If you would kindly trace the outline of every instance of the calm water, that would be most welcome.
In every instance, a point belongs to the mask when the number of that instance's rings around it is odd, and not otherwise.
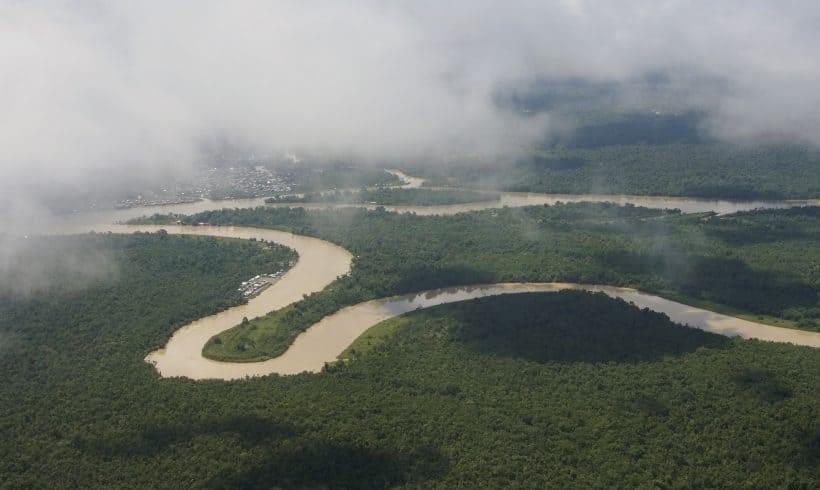
[[[209,360],[201,356],[202,349],[209,338],[240,323],[243,317],[253,318],[281,308],[301,299],[303,295],[322,290],[339,276],[349,272],[352,258],[349,252],[331,243],[280,231],[244,227],[99,225],[90,227],[97,231],[125,232],[166,230],[170,233],[249,239],[264,239],[293,248],[300,255],[297,264],[270,287],[247,303],[195,321],[177,330],[164,348],[150,354],[147,358],[163,376],[183,376],[196,379],[215,378],[227,380],[275,373],[293,374],[305,371],[318,372],[326,362],[331,362],[363,332],[378,322],[415,309],[486,296],[526,292],[553,291],[569,288],[602,292],[666,314],[674,321],[716,333],[820,347],[820,333],[816,333],[768,326],[684,305],[630,289],[602,286],[555,283],[532,283],[500,284],[427,291],[415,294],[371,301],[345,308],[323,319],[299,336],[282,356],[268,361],[251,363],[226,363]],[[69,232],[89,231],[75,225]]]
[[[421,206],[383,206],[390,211],[415,213],[421,215],[447,215],[489,209],[575,202],[609,202],[619,205],[631,205],[662,209],[679,209],[684,213],[707,212],[711,211],[724,214],[755,209],[776,209],[820,204],[820,199],[809,200],[757,201],[737,201],[690,198],[613,195],[572,195],[505,192],[500,194],[500,200],[461,204]],[[253,208],[261,206],[276,207],[302,207],[310,209],[326,209],[356,207],[375,209],[375,205],[317,203],[265,204],[263,198],[252,199],[204,200],[192,203],[79,213],[52,219],[51,223],[32,223],[31,229],[22,229],[23,234],[45,229],[54,230],[88,230],[142,216],[148,216],[158,213],[192,214],[226,208]],[[398,171],[390,171],[409,182],[405,187],[419,187],[424,180],[408,176]]]
[[[416,294],[370,301],[346,308],[321,320],[298,337],[288,351],[276,359],[253,363],[224,363],[205,359],[200,352],[209,338],[240,323],[243,317],[253,318],[281,308],[301,299],[303,295],[322,290],[339,276],[350,272],[352,257],[349,252],[329,242],[279,231],[244,227],[180,226],[133,226],[111,224],[136,217],[158,213],[188,214],[224,208],[250,208],[265,205],[262,198],[218,201],[205,200],[195,203],[83,213],[54,219],[52,223],[37,223],[39,229],[46,227],[53,233],[116,232],[155,231],[161,228],[171,233],[247,239],[263,239],[287,246],[297,251],[299,259],[295,266],[270,287],[247,303],[195,321],[174,333],[165,348],[151,353],[147,358],[163,376],[183,376],[196,379],[212,378],[230,379],[271,374],[293,374],[305,371],[318,372],[326,362],[331,362],[368,328],[386,319],[420,308],[492,295],[561,290],[569,288],[602,292],[666,314],[674,321],[719,334],[820,347],[820,333],[816,333],[768,326],[692,307],[629,289],[603,286],[555,283],[523,283],[486,285],[427,291]],[[448,214],[507,206],[511,207],[585,201],[610,202],[655,208],[677,208],[684,212],[712,211],[726,213],[759,208],[783,208],[801,205],[818,205],[820,201],[731,201],[643,196],[553,195],[525,193],[502,193],[500,201],[440,206],[386,206],[391,210],[429,215]],[[418,187],[424,181],[393,171],[409,181],[408,187]],[[309,208],[331,208],[345,205],[309,204]]]
[[[685,305],[627,288],[566,283],[507,283],[440,289],[364,302],[341,310],[324,318],[299,335],[284,354],[274,359],[251,363],[225,363],[208,360],[201,356],[201,351],[208,338],[238,324],[243,316],[252,316],[279,308],[296,299],[284,279],[247,304],[197,321],[177,331],[165,349],[152,353],[146,360],[154,363],[162,376],[184,376],[196,379],[211,378],[232,379],[276,373],[283,375],[320,371],[326,362],[333,362],[359,336],[377,323],[407,312],[442,304],[489,296],[530,292],[552,292],[567,289],[578,289],[600,292],[632,302],[640,308],[647,308],[667,314],[673,321],[718,334],[820,347],[820,333],[767,326]],[[339,256],[339,269],[343,268],[344,257]]]

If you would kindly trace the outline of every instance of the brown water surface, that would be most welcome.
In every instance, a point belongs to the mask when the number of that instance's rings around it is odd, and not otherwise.
[[[152,213],[173,213],[190,214],[214,209],[264,206],[263,198],[217,201],[206,200],[186,204],[104,211],[69,215],[49,224],[49,233],[83,233],[91,231],[125,233],[163,229],[170,233],[248,239],[263,239],[293,248],[300,255],[297,264],[278,281],[247,303],[195,321],[175,332],[165,348],[151,353],[147,358],[163,376],[183,376],[196,379],[210,378],[231,379],[277,373],[318,372],[326,362],[331,362],[361,334],[380,321],[420,308],[492,295],[575,289],[598,291],[665,313],[674,321],[719,334],[820,347],[820,333],[768,326],[685,305],[630,289],[593,285],[554,283],[514,283],[483,285],[428,291],[410,295],[375,300],[348,307],[323,319],[300,335],[282,356],[264,362],[248,363],[226,363],[209,360],[201,356],[202,349],[209,338],[240,323],[243,317],[253,318],[281,308],[301,299],[303,295],[322,290],[339,276],[350,272],[352,254],[336,245],[317,239],[263,228],[170,225],[160,226],[136,226],[111,224]],[[585,201],[610,202],[660,208],[678,208],[685,212],[713,211],[727,213],[758,208],[783,208],[798,205],[817,205],[820,200],[798,201],[733,201],[662,197],[630,196],[558,195],[522,193],[502,193],[500,201],[438,206],[385,206],[389,210],[429,215],[448,214],[492,208]],[[423,181],[392,170],[409,183],[404,187],[419,187]],[[292,207],[328,208],[346,206],[322,204],[291,204]]]

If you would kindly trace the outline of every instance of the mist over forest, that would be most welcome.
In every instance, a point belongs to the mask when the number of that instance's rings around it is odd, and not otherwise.
[[[175,0],[130,2],[4,0],[0,10],[0,488],[820,488],[820,2],[807,0],[531,0],[417,1]]]
[[[662,2],[635,0],[608,5],[580,0],[548,2],[451,2],[444,7],[428,2],[384,3],[358,0],[350,4],[246,1],[113,4],[95,1],[5,2],[0,8],[0,53],[4,73],[0,98],[5,116],[0,124],[0,182],[5,220],[24,221],[43,209],[44,198],[120,188],[139,181],[154,182],[187,175],[198,164],[210,164],[228,150],[277,157],[290,152],[320,161],[337,160],[381,166],[388,162],[489,162],[502,167],[555,134],[567,134],[589,111],[694,112],[701,115],[696,128],[703,137],[746,143],[772,139],[817,145],[819,83],[820,7],[809,1]]]

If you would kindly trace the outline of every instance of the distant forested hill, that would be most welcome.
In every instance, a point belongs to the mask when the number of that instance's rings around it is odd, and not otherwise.
[[[409,172],[429,179],[428,185],[448,185],[519,191],[580,194],[588,193],[658,195],[736,199],[818,198],[820,194],[820,151],[804,147],[781,145],[746,147],[715,143],[667,143],[663,144],[626,144],[586,147],[551,147],[540,150],[530,157],[514,163],[501,163],[491,166],[448,166],[407,168]]]
[[[403,166],[411,174],[427,177],[430,185],[451,185],[504,190],[580,194],[587,193],[661,195],[740,199],[820,198],[820,149],[792,141],[757,141],[740,144],[721,142],[713,134],[708,112],[675,104],[680,98],[666,76],[658,74],[644,79],[619,83],[591,82],[580,80],[549,80],[499,96],[499,105],[528,115],[547,111],[555,120],[554,129],[531,153],[513,161],[494,161],[482,164],[408,162]],[[702,80],[707,88],[711,82]]]

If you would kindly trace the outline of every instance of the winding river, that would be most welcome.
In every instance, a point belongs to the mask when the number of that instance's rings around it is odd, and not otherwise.
[[[153,353],[147,357],[163,376],[184,376],[197,379],[204,378],[234,379],[275,373],[284,375],[320,371],[326,363],[334,361],[357,338],[367,330],[380,322],[408,312],[437,305],[496,295],[535,292],[554,292],[566,289],[584,290],[604,293],[611,297],[624,299],[641,308],[647,308],[667,314],[673,321],[718,334],[820,347],[820,334],[816,333],[764,325],[692,307],[627,288],[569,283],[500,283],[439,289],[369,301],[344,308],[322,319],[297,337],[289,349],[279,357],[266,361],[251,363],[222,363],[203,358],[199,353],[212,332],[189,335],[185,329],[198,328],[198,323],[207,321],[209,326],[220,323],[220,314],[193,323],[177,332],[164,350]],[[234,319],[221,325],[229,329],[240,322]]]
[[[649,208],[678,209],[685,213],[715,212],[719,214],[726,214],[757,209],[779,209],[799,206],[820,205],[820,199],[790,200],[729,200],[660,196],[617,195],[607,194],[553,194],[518,192],[499,192],[499,200],[481,202],[447,205],[419,206],[384,206],[388,211],[403,212],[411,212],[421,215],[448,215],[494,208],[532,206],[536,205],[553,205],[560,202],[566,203],[589,202],[608,202],[623,206],[628,204]],[[403,179],[406,183],[405,188],[417,188],[422,186],[424,179],[410,176],[398,170],[389,170],[389,172]]]
[[[243,317],[258,317],[299,300],[304,295],[322,290],[339,276],[350,272],[352,255],[341,247],[319,239],[273,230],[247,227],[118,225],[112,223],[155,213],[176,213],[187,214],[223,208],[242,208],[264,206],[262,198],[221,201],[203,201],[177,205],[75,214],[49,225],[52,233],[82,233],[90,231],[124,233],[165,229],[169,233],[247,239],[256,238],[278,243],[296,250],[299,255],[297,264],[272,285],[247,303],[195,321],[177,330],[164,348],[149,354],[146,358],[165,377],[183,376],[195,379],[233,379],[277,373],[282,375],[319,371],[325,363],[334,361],[360,334],[381,321],[420,308],[493,295],[578,289],[602,292],[666,314],[674,321],[718,334],[820,347],[820,333],[768,326],[685,305],[631,289],[607,286],[559,283],[511,283],[480,285],[434,290],[370,301],[347,307],[324,318],[300,335],[283,355],[267,361],[248,363],[227,363],[210,360],[201,356],[202,349],[209,338],[240,323]],[[500,201],[440,206],[397,206],[385,208],[399,212],[414,212],[418,214],[449,214],[490,208],[585,201],[604,201],[657,208],[678,208],[685,212],[713,211],[727,213],[758,208],[776,208],[820,204],[820,200],[798,201],[731,201],[635,196],[567,196],[520,193],[502,193]],[[423,181],[394,171],[408,182],[407,186],[419,187]],[[319,208],[340,207],[326,204],[299,205],[294,206]]]
[[[679,209],[685,213],[712,212],[725,214],[756,209],[779,209],[800,206],[820,206],[820,199],[767,201],[763,200],[740,201],[658,196],[541,194],[537,193],[501,192],[498,200],[446,205],[414,206],[383,206],[387,211],[415,213],[419,215],[450,215],[487,209],[576,202],[608,202],[620,205],[632,205],[658,209]],[[300,207],[310,209],[328,209],[354,207],[373,209],[378,205],[319,203],[284,203],[266,204],[263,198],[214,200],[206,199],[190,203],[85,212],[66,215],[49,223],[38,223],[37,229],[77,232],[84,232],[142,216],[172,213],[189,215],[201,212],[224,209],[266,207]],[[389,170],[406,181],[404,188],[418,188],[424,183],[423,179],[409,176],[398,170]],[[20,230],[26,232],[35,230]]]

